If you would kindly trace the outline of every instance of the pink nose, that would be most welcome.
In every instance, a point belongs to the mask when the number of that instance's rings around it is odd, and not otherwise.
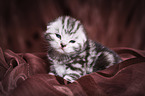
[[[61,43],[61,46],[62,48],[65,47],[67,46]]]

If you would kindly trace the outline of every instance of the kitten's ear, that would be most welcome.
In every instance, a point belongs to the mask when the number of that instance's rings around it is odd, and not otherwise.
[[[46,39],[47,35],[47,33],[45,31],[41,36],[41,37]]]
[[[47,34],[48,33],[44,32],[43,36],[46,36]]]
[[[45,31],[44,33],[43,31],[42,37],[45,38],[52,33],[49,33]]]
[[[44,38],[49,41],[54,41],[54,39],[51,39],[53,38],[49,35],[53,33],[47,33],[45,32],[43,36],[43,38]]]

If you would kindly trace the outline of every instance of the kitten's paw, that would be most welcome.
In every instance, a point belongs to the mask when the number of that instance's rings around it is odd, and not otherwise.
[[[72,80],[74,79],[70,76],[67,75],[63,78],[66,80],[72,83],[73,82],[76,80]]]
[[[50,72],[50,73],[47,74],[51,75],[56,75],[54,73]]]

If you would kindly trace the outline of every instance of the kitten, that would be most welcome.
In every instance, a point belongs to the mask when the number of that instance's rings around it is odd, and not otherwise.
[[[51,22],[49,23],[47,27],[47,29],[45,33],[45,38],[49,45],[48,52],[48,59],[49,59],[51,63],[50,70],[49,74],[57,75],[71,82],[72,82],[84,75],[89,74],[93,72],[95,72],[99,70],[102,70],[120,62],[121,62],[121,60],[119,56],[113,51],[109,49],[98,43],[96,43],[88,38],[87,36],[84,28],[80,21],[68,16],[62,16]]]

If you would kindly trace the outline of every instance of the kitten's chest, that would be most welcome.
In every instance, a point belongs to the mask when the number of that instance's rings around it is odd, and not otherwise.
[[[56,69],[57,73],[60,73],[65,74],[66,69],[70,66],[72,65],[79,64],[83,66],[81,67],[86,69],[84,70],[91,70],[89,68],[93,67],[94,64],[97,58],[97,53],[98,52],[94,51],[95,47],[93,47],[88,50],[86,50],[78,55],[79,56],[73,57],[69,58],[71,59],[59,61],[53,60],[53,64],[55,69]]]

